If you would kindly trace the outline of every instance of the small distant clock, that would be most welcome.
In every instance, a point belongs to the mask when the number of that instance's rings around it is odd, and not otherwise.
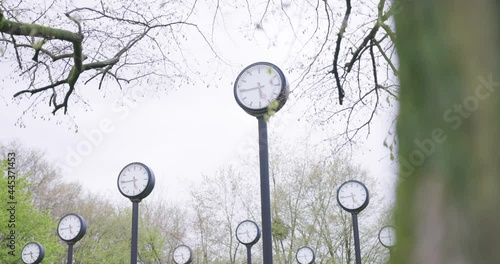
[[[39,264],[43,260],[45,252],[43,246],[39,243],[35,242],[31,242],[27,244],[26,244],[22,250],[21,253],[21,258],[24,264]]]
[[[395,247],[396,243],[396,231],[394,227],[392,226],[385,226],[379,231],[379,235],[378,236],[380,242],[383,246],[387,248],[391,248]]]
[[[296,260],[301,264],[309,264],[314,263],[315,259],[315,255],[313,250],[311,248],[306,246],[299,249],[296,254]]]
[[[84,235],[86,231],[87,226],[86,222],[83,217],[76,214],[66,214],[60,221],[58,227],[58,234],[61,239],[69,243],[74,243],[80,240]]]
[[[369,195],[368,190],[364,184],[358,181],[354,180],[350,180],[342,184],[338,189],[337,196],[337,200],[340,206],[345,210],[352,213],[357,213],[365,209],[369,202]]]
[[[258,226],[254,221],[250,220],[244,220],[237,226],[236,231],[236,237],[239,242],[245,245],[252,245],[256,243],[260,238],[260,230]]]
[[[254,116],[261,116],[268,112],[268,107],[274,103],[274,111],[278,111],[285,103],[287,99],[289,91],[289,87],[284,74],[276,65],[268,62],[257,62],[246,67],[238,76],[235,82],[234,89],[234,95],[237,102],[246,112]]]
[[[184,245],[180,245],[174,250],[173,255],[173,259],[176,264],[188,264],[192,262],[192,251],[188,246]]]
[[[117,182],[120,193],[124,196],[134,201],[140,201],[149,195],[153,189],[155,184],[155,178],[154,174],[150,168],[144,164],[139,162],[134,162],[125,166],[121,171],[118,177],[118,181]]]

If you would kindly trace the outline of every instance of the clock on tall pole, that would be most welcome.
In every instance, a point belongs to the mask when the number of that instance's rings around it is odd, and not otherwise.
[[[350,180],[345,182],[338,188],[337,195],[337,200],[340,206],[346,211],[352,213],[353,223],[353,227],[355,247],[356,264],[361,264],[361,253],[359,236],[358,221],[357,214],[366,208],[369,202],[369,194],[368,190],[364,184],[358,181],[354,180]]]
[[[81,239],[85,235],[87,227],[87,224],[84,218],[79,215],[71,213],[64,216],[60,221],[58,225],[57,233],[61,240],[65,241],[68,245],[67,264],[73,264],[73,245]]]
[[[244,111],[258,119],[259,143],[260,180],[261,190],[262,229],[263,259],[264,264],[273,264],[270,198],[269,177],[268,137],[267,136],[267,119],[273,114],[278,111],[283,107],[287,100],[289,92],[289,85],[282,70],[272,63],[266,62],[256,62],[244,68],[237,77],[234,86],[234,95],[237,103]]]
[[[193,254],[191,248],[185,245],[180,245],[174,249],[173,255],[173,259],[176,264],[189,264],[192,262],[193,258]]]
[[[379,241],[383,246],[389,250],[390,260],[392,257],[392,252],[396,245],[397,240],[396,239],[396,229],[392,226],[384,226],[379,232],[378,237]]]
[[[132,201],[132,223],[131,264],[137,264],[137,259],[138,253],[137,249],[138,245],[138,218],[139,203],[151,193],[155,184],[155,177],[153,172],[149,167],[142,163],[138,162],[132,162],[124,167],[119,174],[117,181],[118,188],[121,194]]]
[[[309,247],[306,246],[299,248],[296,254],[296,259],[299,264],[310,264],[314,263],[315,259],[315,254],[313,249]]]
[[[254,244],[257,243],[261,236],[259,227],[258,226],[254,221],[250,220],[244,220],[237,226],[236,231],[236,237],[238,241],[242,244],[246,246],[247,250],[247,264],[251,264],[252,263],[251,258],[251,249]]]
[[[44,247],[39,243],[35,242],[30,242],[24,246],[21,252],[21,260],[26,264],[37,264],[41,263],[44,257],[45,253]]]

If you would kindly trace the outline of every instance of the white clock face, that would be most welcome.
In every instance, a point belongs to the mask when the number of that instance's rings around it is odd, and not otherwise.
[[[236,232],[237,239],[242,243],[245,244],[251,244],[257,242],[257,241],[259,237],[259,229],[255,222],[249,220],[245,220],[238,225]]]
[[[283,81],[281,76],[277,69],[267,64],[257,64],[243,71],[237,80],[235,93],[241,104],[250,109],[261,109],[265,108],[279,97],[283,86],[286,85]]]
[[[313,263],[314,259],[314,253],[312,249],[308,247],[301,247],[297,252],[296,257],[297,261],[301,264],[308,264]]]
[[[75,238],[79,235],[82,228],[82,222],[81,222],[79,217],[73,214],[70,214],[61,219],[61,220],[58,227],[58,233],[60,237],[64,240],[69,241]]]
[[[379,240],[383,246],[388,247],[394,247],[396,244],[396,231],[394,227],[390,226],[386,226],[382,228],[379,233]]]
[[[148,184],[149,180],[149,175],[147,169],[143,166],[136,163],[132,163],[124,168],[121,172],[118,178],[118,186],[122,193],[127,196],[135,196],[143,192],[146,188]]]
[[[173,260],[178,264],[184,264],[189,263],[189,262],[191,259],[191,251],[189,247],[182,245],[181,245],[174,250],[173,256]]]
[[[24,263],[29,264],[35,263],[39,259],[41,252],[40,246],[38,244],[31,242],[32,243],[28,243],[23,249],[21,253],[21,258]]]
[[[368,199],[368,195],[367,191],[364,186],[360,183],[356,181],[348,181],[341,186],[338,192],[338,200],[341,205],[345,208],[349,210],[356,210],[362,207]]]

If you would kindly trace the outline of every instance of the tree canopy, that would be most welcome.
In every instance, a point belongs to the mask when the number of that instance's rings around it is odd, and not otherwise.
[[[20,84],[12,95],[18,100],[33,102],[29,107],[37,109],[48,106],[54,114],[60,111],[66,114],[71,105],[92,105],[92,99],[84,96],[84,91],[98,87],[104,95],[108,89],[121,89],[125,91],[131,87],[140,87],[143,95],[148,91],[161,92],[180,87],[200,75],[211,74],[216,60],[223,65],[215,75],[221,75],[240,70],[240,65],[234,63],[227,42],[261,45],[277,53],[282,53],[283,67],[291,77],[292,93],[295,99],[308,99],[311,103],[303,117],[317,124],[344,123],[345,129],[338,137],[349,143],[364,133],[370,133],[370,124],[377,112],[386,114],[383,110],[391,107],[398,98],[398,67],[395,57],[395,36],[392,16],[401,11],[400,2],[381,0],[376,2],[343,0],[333,1],[278,1],[266,0],[249,2],[217,1],[216,5],[202,1],[137,1],[131,2],[98,0],[81,2],[3,1],[0,5],[0,47],[3,65],[10,67],[8,77]],[[210,79],[204,86],[227,86]],[[192,55],[199,48],[203,56]]]

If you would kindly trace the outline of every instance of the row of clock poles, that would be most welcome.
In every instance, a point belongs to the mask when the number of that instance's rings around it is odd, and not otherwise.
[[[272,264],[272,243],[269,174],[268,142],[267,133],[267,118],[281,109],[286,102],[289,92],[289,85],[283,72],[275,65],[268,62],[258,62],[245,67],[237,78],[234,85],[234,95],[237,103],[244,111],[258,119],[261,198],[261,205],[263,237],[263,264]],[[139,203],[150,194],[155,184],[154,172],[145,165],[137,161],[124,167],[118,177],[118,188],[122,195],[130,199],[132,203],[132,235],[131,264],[137,264],[138,224],[138,217]],[[368,205],[368,191],[362,183],[355,181],[350,181],[343,184],[339,189],[337,198],[343,209],[352,213],[353,219],[357,264],[360,264],[359,235],[357,225],[357,214]],[[61,220],[58,231],[59,236],[68,243],[68,263],[72,263],[72,246],[85,234],[86,224],[82,217],[75,214],[69,214]],[[186,264],[191,262],[191,251],[187,246],[178,247],[178,255],[174,254],[174,261],[179,264]],[[36,247],[40,249],[39,244],[32,244],[29,248]],[[189,258],[183,256],[189,254]]]
[[[273,64],[268,62],[258,62],[250,65],[243,69],[236,79],[234,86],[234,95],[237,103],[245,112],[258,119],[259,145],[260,178],[261,192],[261,202],[263,237],[263,264],[273,264],[272,253],[272,240],[271,223],[269,177],[269,159],[268,154],[267,119],[273,114],[281,109],[287,101],[289,92],[289,86],[283,71]],[[356,260],[356,264],[361,264],[361,259],[358,222],[357,215],[369,204],[369,197],[368,190],[365,185],[358,181],[352,180],[346,182],[339,187],[337,194],[337,199],[341,207],[352,214],[355,245]],[[240,224],[243,231],[241,235],[253,234],[254,236],[250,242],[246,241],[244,237],[238,240],[242,243],[247,245],[248,264],[252,256],[250,256],[251,245],[257,241],[260,235],[254,222],[247,222],[245,221]],[[309,253],[308,257],[301,258],[304,262],[299,261],[299,257],[296,259],[301,263],[312,263],[314,260],[314,254],[312,254],[312,260]],[[298,252],[312,252],[311,248],[304,247]]]
[[[60,238],[68,243],[68,263],[73,263],[72,247],[76,242],[82,238],[86,231],[87,224],[81,216],[74,214],[68,214],[61,219],[58,229],[58,233]],[[258,226],[253,220],[245,220],[238,225],[236,231],[236,239],[247,248],[247,264],[251,264],[251,248],[260,238],[261,234]],[[43,246],[39,243],[35,242],[30,242],[23,248],[21,256],[23,262],[27,264],[38,264],[43,260],[45,253]],[[391,226],[385,226],[380,231],[378,237],[381,244],[391,252],[396,243],[395,236],[395,229]],[[187,245],[180,245],[174,250],[173,257],[174,262],[178,264],[189,264],[193,260],[192,251]],[[298,249],[296,256],[297,262],[301,264],[310,264],[315,262],[315,254],[312,248],[305,246]],[[145,264],[141,261],[137,261],[136,264]]]
[[[124,167],[119,174],[117,183],[120,193],[132,201],[132,234],[131,257],[131,264],[144,264],[137,259],[138,233],[138,217],[139,203],[150,194],[154,187],[155,183],[155,177],[153,171],[143,163],[137,162],[133,162]],[[81,239],[86,234],[87,224],[84,218],[76,214],[71,213],[66,215],[60,220],[57,231],[60,238],[68,244],[67,264],[73,264],[73,245]],[[43,246],[37,242],[30,242],[22,249],[21,258],[25,264],[38,264],[43,260],[45,253]],[[180,245],[174,250],[173,257],[174,262],[178,264],[189,264],[192,260],[192,252],[190,248],[184,245]]]
[[[344,183],[338,188],[337,195],[337,200],[340,206],[345,210],[351,213],[353,217],[353,226],[355,245],[356,264],[360,264],[361,260],[360,243],[358,227],[357,214],[363,210],[369,204],[369,194],[365,185],[358,181],[351,180]],[[236,229],[236,234],[237,240],[247,248],[247,264],[251,264],[251,249],[254,244],[257,243],[261,235],[258,225],[253,220],[245,220],[238,225]],[[378,237],[379,241],[384,247],[388,248],[390,253],[391,253],[396,243],[396,235],[394,227],[390,226],[384,226],[379,232]],[[315,254],[312,248],[305,246],[298,249],[296,257],[297,262],[301,264],[312,264],[315,260]]]
[[[262,219],[262,240],[263,264],[273,264],[271,228],[271,207],[269,185],[269,159],[267,135],[267,119],[273,114],[282,108],[288,99],[289,89],[288,83],[284,74],[276,65],[268,62],[258,62],[250,65],[243,69],[236,79],[234,86],[234,96],[239,106],[246,112],[252,116],[256,117],[258,121],[259,137],[259,150],[261,201]],[[362,182],[354,181],[347,181],[339,187],[337,194],[337,199],[341,207],[352,214],[356,255],[356,264],[361,264],[361,252],[359,242],[358,215],[369,203],[368,190]],[[307,259],[306,263],[313,263],[308,261],[314,261]],[[247,246],[249,253],[251,246]]]

